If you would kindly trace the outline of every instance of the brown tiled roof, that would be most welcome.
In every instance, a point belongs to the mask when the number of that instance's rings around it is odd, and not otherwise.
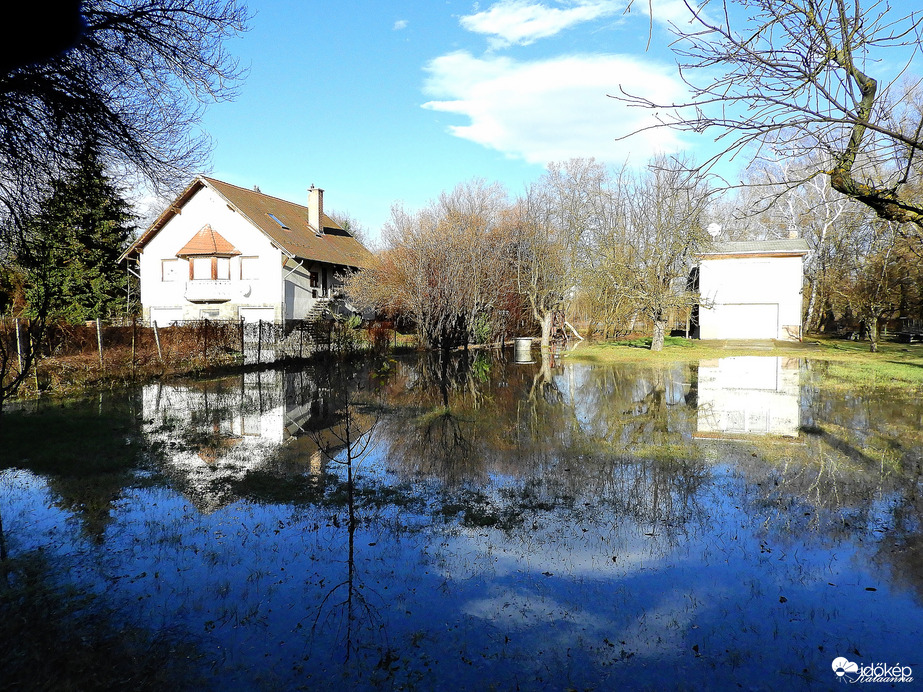
[[[200,255],[212,255],[229,256],[242,254],[233,245],[217,232],[213,230],[211,226],[207,224],[191,238],[189,242],[175,255],[179,257],[186,257]]]
[[[364,269],[372,264],[374,257],[366,248],[325,214],[323,218],[324,234],[318,237],[308,223],[308,211],[307,207],[200,175],[193,181],[130,248],[123,255],[122,259],[134,252],[140,252],[147,243],[198,191],[207,186],[214,190],[226,200],[230,207],[246,218],[286,252],[298,258]],[[287,227],[283,228],[270,214]]]

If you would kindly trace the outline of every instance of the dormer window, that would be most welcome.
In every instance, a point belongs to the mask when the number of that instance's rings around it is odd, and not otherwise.
[[[234,246],[207,224],[177,253],[177,258],[188,259],[189,263],[189,279],[194,281],[203,280],[230,280],[230,258],[241,254]]]

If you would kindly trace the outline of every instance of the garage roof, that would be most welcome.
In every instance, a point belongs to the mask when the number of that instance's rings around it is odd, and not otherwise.
[[[742,256],[762,255],[783,256],[805,255],[811,250],[804,238],[796,238],[794,239],[784,239],[753,241],[735,241],[715,242],[709,250],[698,253],[699,257],[706,258],[718,256],[724,257],[737,255]]]

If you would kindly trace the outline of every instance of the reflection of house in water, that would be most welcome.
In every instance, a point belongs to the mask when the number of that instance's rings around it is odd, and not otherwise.
[[[698,408],[696,437],[711,437],[767,435],[790,437],[798,437],[800,422],[800,372],[798,359],[775,357],[743,356],[699,362],[698,381]]]
[[[323,470],[323,458],[314,439],[315,434],[324,445],[324,429],[335,425],[338,408],[329,391],[318,388],[313,379],[302,372],[262,371],[214,381],[175,386],[158,383],[143,387],[144,430],[149,441],[159,445],[165,463],[199,508],[205,510],[215,509],[234,499],[230,485],[243,479],[249,472],[266,467],[285,443],[299,444],[299,457],[304,459],[303,473],[320,474]]]

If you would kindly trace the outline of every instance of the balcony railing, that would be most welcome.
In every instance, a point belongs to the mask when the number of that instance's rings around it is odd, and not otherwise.
[[[232,296],[232,282],[228,280],[191,280],[186,283],[185,296],[186,300],[193,302],[216,303],[231,301]],[[237,286],[237,293],[244,287]]]

